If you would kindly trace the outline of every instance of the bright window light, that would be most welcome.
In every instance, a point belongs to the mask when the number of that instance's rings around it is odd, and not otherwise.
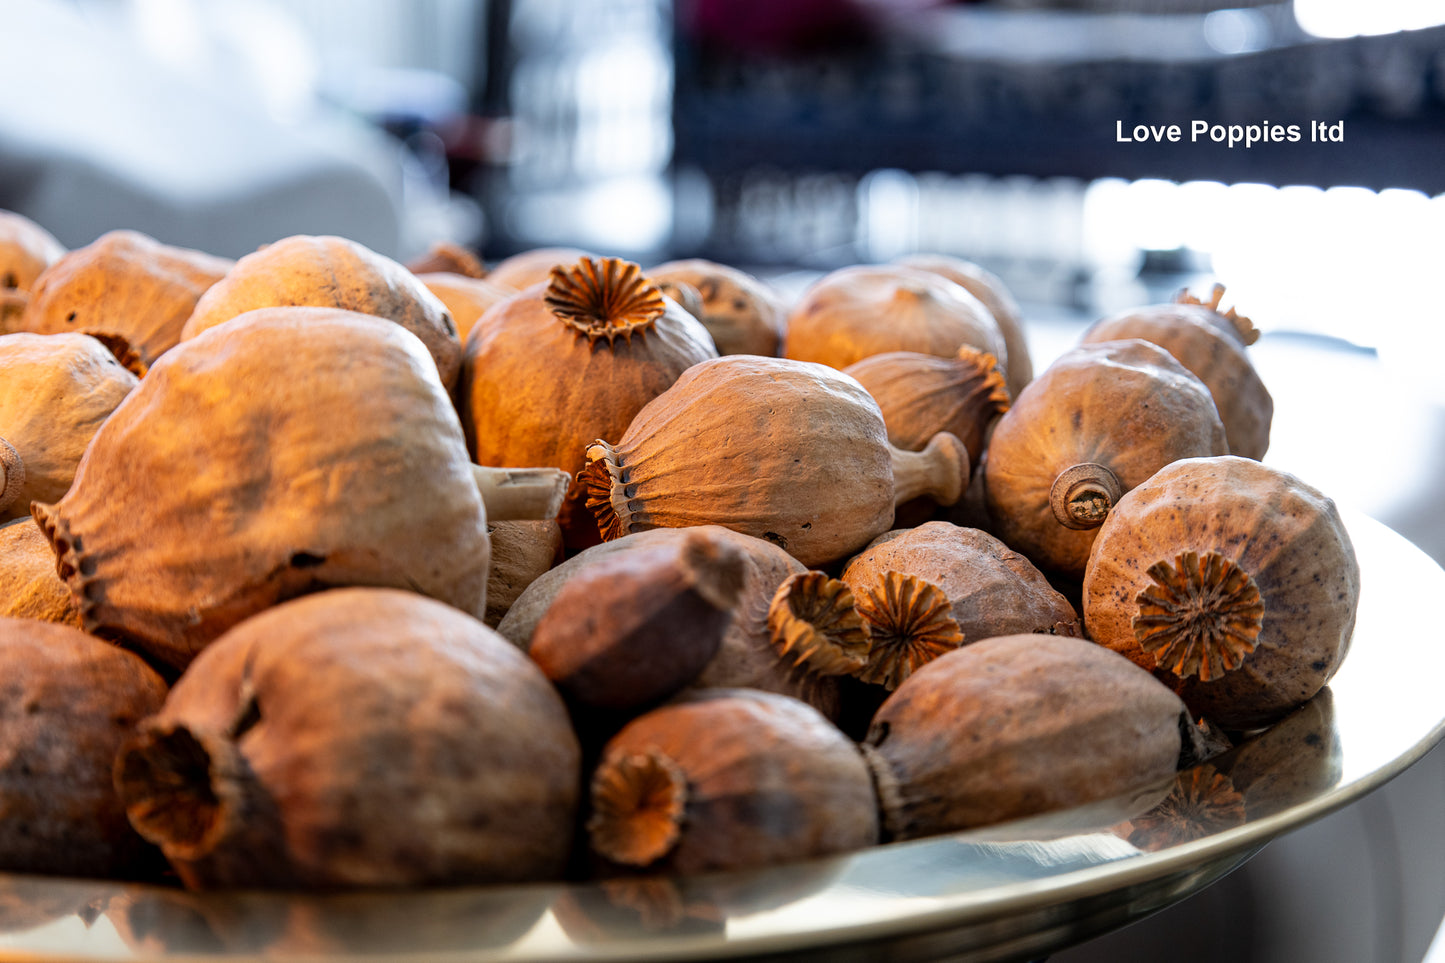
[[[1317,37],[1336,38],[1385,34],[1403,30],[1421,29],[1445,23],[1445,0],[1373,0],[1369,3],[1358,0],[1295,0],[1294,9],[1297,22],[1303,30]]]

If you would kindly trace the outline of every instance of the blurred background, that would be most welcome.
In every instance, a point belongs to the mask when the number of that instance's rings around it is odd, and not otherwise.
[[[1445,462],[1445,310],[1434,287],[1445,263],[1445,0],[562,0],[0,0],[0,206],[32,217],[73,248],[117,227],[233,258],[290,233],[341,234],[402,260],[443,239],[473,246],[488,262],[537,245],[570,245],[647,262],[698,255],[752,270],[792,294],[826,269],[921,251],[959,255],[997,272],[1024,304],[1039,370],[1092,319],[1217,281],[1265,334],[1254,356],[1278,403],[1271,461],[1400,530],[1440,561],[1445,555],[1436,480]],[[1278,842],[1205,894],[1135,927],[1058,955],[1066,963],[1096,960],[1445,961],[1445,755],[1437,750],[1382,792]],[[1244,144],[1188,139],[1194,120],[1212,126],[1299,126],[1299,142]],[[1138,141],[1134,128],[1181,125],[1182,143]],[[1310,142],[1314,123],[1344,139]]]

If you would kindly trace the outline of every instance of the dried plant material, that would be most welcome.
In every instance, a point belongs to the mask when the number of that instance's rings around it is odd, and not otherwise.
[[[70,251],[55,262],[35,281],[19,329],[39,334],[82,333],[100,337],[121,354],[134,351],[134,371],[138,376],[181,339],[183,328],[200,298],[233,267],[233,262],[197,251],[166,245],[138,231],[122,230],[107,232],[89,245]]]
[[[1217,299],[1223,292],[1222,286],[1216,288],[1216,302],[1207,305],[1184,295],[1174,303],[1139,308],[1097,322],[1082,335],[1083,344],[1138,337],[1162,347],[1206,385],[1216,405],[1229,442],[1229,453],[1257,459],[1262,458],[1268,447],[1274,402],[1244,349],[1259,334],[1249,327],[1252,338],[1240,338],[1233,321],[1249,322],[1231,313],[1230,318],[1217,313]]]
[[[159,713],[145,722],[116,758],[115,781],[132,824],[163,851],[188,888],[343,888],[440,885],[558,879],[567,861],[578,794],[580,751],[564,706],[536,666],[480,622],[440,602],[401,590],[352,588],[314,594],[264,612],[229,631],[184,674]]]
[[[500,466],[550,466],[574,476],[584,467],[586,447],[598,438],[620,438],[641,408],[668,388],[688,367],[717,355],[701,323],[667,300],[627,262],[584,259],[560,270],[553,285],[532,288],[497,305],[476,324],[466,343],[459,406],[470,449],[478,464]],[[569,489],[559,519],[567,547],[580,550],[599,540],[582,482],[576,480]]]
[[[1145,851],[1155,851],[1186,843],[1243,825],[1246,821],[1246,809],[1243,795],[1235,789],[1229,778],[1209,765],[1202,765],[1179,775],[1169,795],[1151,811],[1122,825],[1120,834],[1132,844]]]
[[[57,575],[55,557],[45,536],[31,518],[25,517],[0,526],[0,617],[23,618],[69,625],[78,629],[81,625],[79,609],[68,587]]]
[[[637,813],[635,817],[601,819],[589,833],[590,847],[598,857],[610,861],[609,853],[630,855],[632,862],[603,864],[605,870],[642,867],[681,875],[773,865],[871,846],[877,839],[877,803],[867,769],[854,743],[815,710],[795,699],[749,689],[694,690],[633,720],[607,743],[593,786],[593,809]],[[680,818],[676,816],[679,781],[687,787]],[[651,760],[629,771],[627,761],[640,758]],[[624,805],[634,799],[647,801],[648,805]]]
[[[49,501],[60,498],[70,487],[82,456],[95,432],[138,382],[96,338],[74,333],[47,335],[19,333],[0,337],[0,521],[26,516],[32,500]]]
[[[652,528],[720,524],[778,544],[809,568],[824,566],[858,549],[892,525],[895,504],[926,495],[945,505],[957,500],[968,474],[968,456],[959,440],[941,432],[922,453],[904,452],[890,445],[878,406],[856,380],[826,366],[806,362],[738,355],[695,364],[638,413],[617,444],[599,441],[588,449],[583,481],[601,533],[608,539]]]
[[[658,546],[682,544],[694,530],[721,538],[744,554],[744,573],[739,597],[717,653],[694,682],[698,688],[750,687],[800,698],[832,719],[840,708],[838,679],[797,671],[790,662],[779,658],[770,641],[769,610],[777,589],[789,576],[807,571],[802,564],[774,544],[718,526],[700,526],[696,528],[663,528],[633,534],[586,549],[537,578],[519,597],[497,627],[499,632],[524,650],[529,649],[538,623],[566,583],[618,552],[649,551]]]
[[[490,283],[516,291],[524,290],[537,284],[550,282],[553,267],[571,265],[584,258],[594,258],[598,256],[583,249],[569,247],[544,247],[521,252],[506,258],[495,264],[486,277]]]
[[[419,276],[428,274],[439,273],[477,279],[486,278],[487,270],[481,259],[470,248],[454,242],[440,241],[433,243],[423,254],[409,260],[405,264],[408,270]]]
[[[703,259],[668,261],[651,269],[646,274],[670,296],[689,307],[675,291],[684,289],[696,292],[698,303],[696,315],[712,336],[720,355],[743,354],[773,356],[778,355],[786,314],[781,298],[768,284],[736,268]]]
[[[870,355],[905,350],[951,358],[965,344],[994,356],[1007,368],[1008,350],[998,324],[984,304],[959,285],[935,273],[896,265],[847,267],[832,272],[815,282],[795,304],[787,320],[783,354],[787,358],[816,362],[843,369]]]
[[[1141,590],[1136,598],[1138,611],[1131,623],[1140,648],[1153,655],[1157,665],[1181,678],[1196,676],[1205,683],[1238,668],[1255,647],[1262,624],[1264,605],[1253,579],[1223,556],[1211,551],[1202,556],[1189,550],[1178,555],[1173,562],[1155,562],[1146,572],[1153,584]]]
[[[560,561],[563,555],[561,531],[555,519],[494,521],[489,517],[487,528],[491,550],[491,562],[488,575],[485,623],[495,628],[516,600],[530,584]]]
[[[855,608],[853,593],[845,582],[828,577],[824,572],[811,571],[790,576],[780,585],[769,608],[768,623],[772,645],[782,659],[795,667],[820,676],[855,675],[868,663],[870,641],[862,619]]]
[[[846,565],[841,577],[860,595],[865,586],[878,585],[889,570],[913,575],[938,587],[948,599],[949,613],[967,641],[1006,635],[1037,633],[1082,636],[1082,622],[1072,605],[1029,560],[986,532],[935,520],[912,529],[890,531],[876,539]]]
[[[487,280],[450,273],[433,273],[418,273],[417,278],[441,301],[453,318],[460,342],[464,345],[471,330],[482,316],[495,305],[513,296],[516,292]]]
[[[111,766],[118,748],[139,720],[158,710],[166,696],[165,682],[137,656],[86,635],[72,627],[24,619],[0,618],[0,793],[0,871],[110,877],[133,875],[145,860],[150,850],[128,825],[122,805],[111,786]]]
[[[642,753],[616,756],[597,769],[593,776],[591,788],[592,813],[586,825],[592,849],[610,861],[627,866],[647,867],[666,855],[679,842],[687,799],[686,779],[681,769],[667,757],[653,749]]]
[[[971,828],[1115,797],[1171,777],[1186,745],[1182,734],[1194,726],[1181,699],[1128,660],[1082,639],[1044,635],[1014,635],[978,641],[933,660],[904,681],[876,712],[864,746],[878,786],[886,839],[903,840]]]
[[[590,344],[605,337],[610,347],[619,336],[630,343],[634,334],[649,329],[665,312],[663,296],[657,286],[642,276],[639,265],[616,258],[596,259],[583,258],[571,266],[557,266],[552,269],[544,303],[556,318],[587,338]]]
[[[1194,713],[1228,729],[1247,729],[1271,723],[1312,697],[1334,675],[1348,650],[1359,598],[1359,565],[1334,502],[1293,476],[1237,455],[1176,461],[1124,496],[1099,531],[1084,583],[1085,619],[1091,638],[1155,672],[1179,691]]]
[[[979,463],[995,422],[1010,406],[1010,395],[995,357],[963,345],[952,358],[944,358],[912,352],[891,352],[873,355],[847,367],[844,372],[857,379],[879,404],[892,445],[908,450],[922,450],[935,434],[948,431],[964,443],[973,466]]]
[[[941,589],[915,576],[888,570],[876,584],[861,589],[855,606],[866,627],[870,643],[867,665],[857,674],[863,681],[880,685],[891,691],[922,666],[962,645],[965,639],[952,615],[948,598]]]
[[[0,297],[9,292],[26,292],[30,290],[41,273],[66,253],[64,246],[47,230],[37,223],[21,214],[0,209]]]
[[[483,615],[489,554],[484,511],[455,411],[421,342],[393,322],[334,309],[294,307],[261,310],[185,342],[165,355],[96,434],[71,488],[59,502],[31,506],[59,558],[59,572],[79,602],[86,630],[131,644],[162,663],[181,669],[212,639],[245,617],[289,597],[340,584],[394,585],[430,595],[475,615]]]
[[[1010,396],[1015,396],[1033,379],[1033,369],[1023,316],[1017,302],[1000,277],[977,264],[954,256],[932,253],[920,253],[897,258],[893,263],[938,274],[960,285],[982,302],[994,318],[1005,341],[1007,355],[1006,376]]]
[[[745,562],[742,550],[713,532],[696,530],[680,541],[607,556],[565,581],[533,631],[528,653],[572,704],[603,710],[633,711],[663,700],[692,682],[717,653],[744,584]]]
[[[1163,349],[1140,339],[1083,344],[1065,353],[1027,387],[998,422],[989,445],[985,482],[988,512],[999,538],[1047,572],[1081,578],[1098,528],[1121,495],[1176,459],[1227,453],[1225,432],[1207,388]]]
[[[395,322],[419,338],[433,358],[442,382],[449,390],[456,383],[460,366],[461,347],[455,323],[444,304],[417,278],[397,262],[348,239],[331,236],[294,235],[271,243],[237,261],[232,269],[197,302],[180,335],[185,341],[250,310],[282,306],[308,306],[341,309],[375,316]]]
[[[1186,288],[1176,295],[1174,302],[1179,305],[1204,307],[1211,311],[1215,325],[1230,334],[1245,346],[1253,345],[1259,339],[1259,333],[1249,318],[1238,314],[1237,310],[1232,308],[1225,312],[1220,310],[1225,290],[1225,285],[1216,283],[1212,288],[1210,300],[1206,302],[1191,295]]]

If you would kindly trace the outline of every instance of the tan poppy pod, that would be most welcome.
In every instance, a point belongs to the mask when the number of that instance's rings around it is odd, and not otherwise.
[[[919,253],[898,258],[893,263],[938,274],[960,285],[981,301],[993,316],[1004,338],[1007,352],[1006,377],[1010,395],[1015,397],[1033,378],[1033,368],[1022,313],[1017,302],[1001,278],[981,266],[961,258],[941,254]]]
[[[137,384],[137,380],[99,340],[77,333],[50,335],[18,333],[0,337],[0,521],[27,516],[31,500],[54,501],[69,489],[82,456],[94,433]]]
[[[830,717],[839,710],[838,679],[817,677],[814,673],[798,671],[791,659],[780,659],[774,648],[769,609],[780,586],[791,576],[807,571],[801,563],[772,543],[718,526],[702,526],[695,528],[663,528],[641,532],[588,548],[540,576],[521,594],[498,625],[498,632],[525,651],[529,649],[536,626],[567,582],[618,552],[649,551],[659,546],[679,547],[695,532],[718,537],[743,553],[743,580],[730,621],[722,637],[717,654],[694,682],[700,688],[750,687],[800,698]]]
[[[699,296],[699,319],[712,336],[720,355],[743,354],[774,356],[778,354],[786,313],[780,296],[761,280],[736,268],[702,259],[686,259],[667,262],[647,271],[648,276],[676,300],[671,287],[679,284],[691,287]]]
[[[609,869],[647,869],[684,875],[773,865],[864,848],[878,841],[877,803],[866,765],[853,742],[810,706],[784,696],[747,689],[695,690],[635,719],[610,741],[590,782],[591,815],[587,823],[589,849]]]
[[[895,504],[926,495],[943,505],[957,500],[968,475],[968,454],[956,437],[941,432],[922,453],[904,452],[890,445],[878,406],[856,380],[822,364],[735,354],[695,365],[639,412],[616,445],[599,442],[588,449],[584,478],[604,539],[653,528],[717,524],[774,542],[812,569],[842,559],[891,526]]]
[[[1193,711],[1228,729],[1250,728],[1271,723],[1315,694],[1335,674],[1348,651],[1358,603],[1360,571],[1353,548],[1333,501],[1293,476],[1246,458],[1228,456],[1182,460],[1166,467],[1121,499],[1099,532],[1084,583],[1084,615],[1091,638],[1152,670],[1180,693]]]
[[[514,290],[502,287],[486,279],[468,277],[460,274],[443,272],[417,273],[418,278],[441,301],[453,318],[460,341],[464,344],[472,328],[484,313],[492,307],[516,294]]]
[[[888,572],[909,574],[942,590],[951,616],[961,630],[965,644],[995,636],[1034,633],[1080,636],[1083,628],[1073,607],[1029,560],[986,532],[932,520],[916,528],[885,533],[847,563],[840,578],[858,595],[882,585]]]
[[[138,231],[120,230],[108,232],[90,244],[71,251],[51,265],[34,284],[19,329],[39,334],[86,333],[101,339],[124,363],[139,375],[181,339],[183,327],[201,296],[228,272],[234,262],[205,253],[164,244]]]
[[[496,263],[486,276],[487,280],[494,285],[520,291],[539,283],[549,282],[553,267],[568,267],[583,259],[599,259],[598,255],[582,249],[570,247],[544,247],[521,252]]]
[[[1096,322],[1082,335],[1083,344],[1136,337],[1161,346],[1207,386],[1220,414],[1230,446],[1230,453],[1259,460],[1268,448],[1274,402],[1250,360],[1235,328],[1211,306],[1191,300],[1141,308]],[[1216,299],[1222,295],[1222,285],[1216,289]],[[1246,324],[1249,320],[1233,316]]]
[[[960,286],[936,274],[906,267],[859,265],[833,271],[814,283],[794,306],[787,320],[783,354],[787,358],[816,362],[843,369],[870,355],[905,350],[951,358],[965,344],[994,356],[1007,371],[1007,346],[997,323],[983,303]]]
[[[1183,458],[1227,453],[1224,429],[1207,388],[1160,347],[1137,339],[1077,346],[1059,358],[1027,387],[995,427],[984,471],[988,513],[1000,538],[1045,571],[1081,578],[1097,530],[1119,498],[1168,463]]]
[[[487,270],[481,259],[469,248],[453,242],[440,241],[432,244],[426,252],[409,260],[405,263],[406,268],[415,274],[442,273],[452,274],[475,279],[485,278]]]
[[[68,587],[57,575],[55,558],[48,540],[29,516],[0,525],[0,617],[24,618],[57,623],[80,628],[81,621],[78,607]]]
[[[1010,407],[1010,395],[995,357],[963,345],[950,359],[916,352],[888,352],[867,357],[843,369],[859,381],[880,406],[891,443],[906,450],[919,451],[940,431],[948,431],[965,444],[972,465],[978,465],[995,422]]]
[[[59,502],[31,507],[59,558],[59,571],[79,601],[86,631],[123,640],[171,667],[182,668],[218,634],[264,607],[319,588],[348,584],[395,585],[433,596],[479,617],[484,613],[489,553],[485,514],[456,414],[422,343],[399,326],[373,317],[331,309],[290,307],[259,310],[183,343],[163,358],[94,437],[71,488]]]
[[[863,747],[878,785],[885,840],[904,840],[977,827],[1123,795],[1171,777],[1194,744],[1183,735],[1194,727],[1183,702],[1154,678],[1125,659],[1082,639],[1045,635],[1011,635],[978,641],[924,665],[893,692],[877,712]]]
[[[40,274],[67,252],[64,246],[46,229],[32,220],[18,213],[0,209],[0,290],[29,291]]]
[[[138,721],[159,709],[167,694],[164,681],[136,655],[82,633],[75,628],[26,619],[0,618],[0,720],[0,842],[0,871],[110,877],[134,874],[150,848],[131,829],[110,781],[116,751]]]
[[[392,320],[418,337],[432,356],[444,386],[450,389],[458,377],[461,348],[455,323],[442,302],[402,265],[353,241],[341,237],[296,235],[271,243],[237,261],[234,267],[198,301],[180,333],[185,341],[242,313],[261,308],[281,306],[312,306],[343,309]]]
[[[314,594],[262,613],[234,627],[186,671],[157,715],[145,721],[115,757],[115,784],[134,827],[161,848],[188,888],[260,887],[311,888],[396,887],[558,879],[567,864],[580,779],[580,751],[561,699],[533,663],[477,620],[437,601],[396,589],[349,588]]]
[[[549,286],[536,286],[500,304],[477,324],[467,342],[459,405],[470,448],[478,464],[498,466],[551,466],[575,476],[585,465],[587,446],[598,438],[618,440],[639,410],[673,384],[686,368],[717,355],[709,335],[698,321],[660,293],[630,261],[584,259],[556,271]],[[585,504],[586,493],[580,481],[571,486],[559,519],[567,546],[580,549],[598,541],[596,524]]]

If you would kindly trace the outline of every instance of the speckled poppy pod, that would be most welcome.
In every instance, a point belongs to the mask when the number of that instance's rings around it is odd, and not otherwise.
[[[0,521],[27,516],[31,500],[51,501],[59,498],[69,489],[82,456],[94,433],[137,384],[137,380],[98,339],[77,333],[46,335],[18,333],[0,337]]]
[[[1274,402],[1244,349],[1259,336],[1247,318],[1240,317],[1232,308],[1227,316],[1217,311],[1224,289],[1217,284],[1211,303],[1203,303],[1182,292],[1174,303],[1139,308],[1096,322],[1082,335],[1083,344],[1138,337],[1165,348],[1183,366],[1197,376],[1209,390],[1223,421],[1231,453],[1260,460],[1268,448]]]
[[[347,588],[297,598],[237,625],[190,667],[157,714],[146,720],[115,756],[114,781],[130,821],[142,835],[159,845],[187,887],[356,888],[560,879],[568,857],[579,792],[580,750],[561,699],[535,665],[476,619],[432,599],[397,589]]]
[[[720,355],[743,354],[773,356],[778,353],[786,314],[780,297],[764,282],[736,268],[702,259],[688,259],[664,263],[648,271],[647,275],[670,295],[681,286],[691,288],[698,296],[696,315],[712,336]]]
[[[548,285],[536,285],[497,305],[477,322],[466,343],[459,406],[470,449],[478,464],[500,466],[550,466],[574,476],[584,467],[586,446],[597,438],[618,439],[641,408],[668,388],[688,367],[717,355],[710,337],[701,324],[641,275],[638,265],[618,259],[582,259],[555,270]],[[580,481],[570,487],[559,518],[565,543],[575,550],[595,544],[599,537]]]
[[[111,770],[116,751],[138,721],[159,709],[166,695],[166,684],[141,658],[70,627],[25,619],[0,618],[0,793],[0,871],[110,877],[136,873],[149,848],[125,820],[124,809],[111,784]]]
[[[567,267],[582,259],[599,259],[598,255],[583,249],[558,246],[531,249],[512,255],[496,263],[486,275],[487,280],[493,284],[516,291],[523,290],[539,283],[549,282],[553,267]]]
[[[167,245],[135,230],[110,231],[90,244],[71,251],[56,261],[36,280],[18,329],[41,334],[72,332],[90,334],[105,343],[125,365],[139,375],[182,338],[183,328],[201,296],[231,269],[234,262],[197,251]]]
[[[1082,577],[1097,530],[1122,495],[1168,463],[1183,458],[1224,454],[1228,451],[1224,429],[1207,388],[1161,347],[1136,339],[1081,345],[1065,353],[1027,387],[997,424],[990,442],[984,473],[988,512],[999,537],[1046,572]]]
[[[81,621],[78,607],[67,586],[57,575],[55,557],[45,536],[29,516],[0,525],[0,616],[33,619],[80,627]]]
[[[54,547],[60,572],[79,602],[86,631],[124,641],[164,664],[181,669],[219,633],[262,608],[321,587],[352,584],[395,585],[431,595],[480,617],[484,612],[489,549],[483,503],[456,415],[423,344],[397,324],[332,308],[266,308],[207,331],[167,353],[97,432],[68,491],[56,504],[33,503],[31,511]]]
[[[789,697],[746,689],[694,690],[635,719],[610,740],[590,783],[591,814],[587,824],[589,847],[606,873],[642,869],[688,875],[709,871],[766,866],[863,848],[878,841],[878,807],[867,767],[853,742],[811,707]]]
[[[904,452],[889,444],[879,407],[856,380],[824,365],[736,354],[695,365],[639,412],[616,445],[600,441],[587,449],[588,464],[582,476],[603,537],[609,539],[652,528],[717,524],[774,542],[811,569],[844,558],[892,525],[895,504],[927,494],[943,505],[957,500],[968,475],[968,454],[957,438],[940,432],[923,452]]]
[[[1194,726],[1183,702],[1147,672],[1085,640],[1062,636],[1014,635],[978,641],[928,663],[903,682],[877,711],[863,747],[878,785],[885,840],[904,840],[977,827],[1126,794],[1169,778],[1183,763],[1192,763],[1197,744]]]
[[[836,270],[815,282],[794,306],[788,318],[783,350],[784,357],[820,363],[842,369],[870,355],[893,351],[911,351],[949,357],[965,344],[990,354],[1007,367],[1007,345],[997,323],[983,303],[959,285],[936,273],[895,265],[861,265]]]
[[[1015,299],[1001,278],[977,264],[954,256],[931,253],[919,253],[898,258],[893,263],[938,274],[962,286],[983,303],[993,316],[1004,338],[1007,350],[1006,378],[1010,394],[1016,396],[1033,378],[1033,367],[1021,310]]]
[[[443,384],[449,389],[456,383],[460,367],[461,346],[456,325],[444,304],[401,264],[348,239],[331,236],[294,235],[271,243],[237,261],[228,273],[199,299],[179,335],[188,340],[208,329],[253,309],[281,306],[312,306],[342,309],[385,318],[399,324],[421,340],[433,358]]]
[[[1348,651],[1358,605],[1360,572],[1353,548],[1333,501],[1293,476],[1242,457],[1184,459],[1167,466],[1123,498],[1099,532],[1084,581],[1085,619],[1091,638],[1153,671],[1182,695],[1193,711],[1226,728],[1250,728],[1271,723],[1315,694],[1335,674]]]

